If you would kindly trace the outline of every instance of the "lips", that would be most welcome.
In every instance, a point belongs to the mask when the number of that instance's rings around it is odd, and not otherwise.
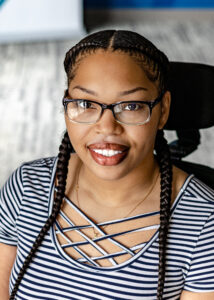
[[[128,153],[129,148],[127,146],[119,144],[111,143],[99,143],[95,144],[92,144],[88,146],[91,155],[95,162],[101,165],[106,166],[111,166],[116,165],[120,163],[124,160]]]

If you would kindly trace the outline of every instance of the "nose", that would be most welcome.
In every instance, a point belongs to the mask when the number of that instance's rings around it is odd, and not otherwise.
[[[97,123],[96,122],[96,126],[97,132],[107,135],[115,134],[119,134],[121,133],[123,129],[121,125],[115,119],[113,113],[110,109],[105,109],[101,117]]]

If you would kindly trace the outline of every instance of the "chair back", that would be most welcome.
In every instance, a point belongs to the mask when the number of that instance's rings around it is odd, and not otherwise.
[[[200,129],[214,126],[214,66],[195,63],[171,62],[171,66],[168,85],[171,92],[172,98],[169,120],[164,128],[170,130]]]

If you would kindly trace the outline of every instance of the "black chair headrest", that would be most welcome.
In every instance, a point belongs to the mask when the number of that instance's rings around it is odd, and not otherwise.
[[[168,120],[165,129],[173,130],[186,129],[197,129],[210,127],[214,125],[214,66],[195,63],[171,62],[171,67],[169,79],[169,90],[171,91],[172,99],[169,119]]]

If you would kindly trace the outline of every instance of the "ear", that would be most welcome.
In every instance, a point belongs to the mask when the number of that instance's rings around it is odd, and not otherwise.
[[[159,122],[158,127],[158,129],[163,129],[163,128],[166,123],[167,122],[170,110],[171,98],[171,93],[168,91],[166,91],[163,96],[161,103],[161,113]]]

